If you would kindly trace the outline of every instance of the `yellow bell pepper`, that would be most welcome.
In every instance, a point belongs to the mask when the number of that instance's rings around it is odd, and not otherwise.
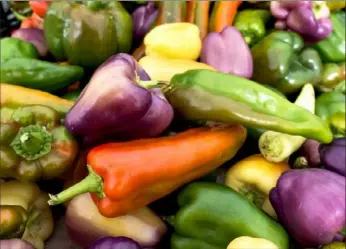
[[[339,10],[346,7],[346,2],[344,1],[327,1],[327,6],[329,7],[330,11],[337,10]]]
[[[176,74],[184,73],[189,70],[198,69],[206,69],[215,71],[216,70],[212,67],[203,63],[198,62],[190,60],[173,59],[169,59],[161,57],[150,56],[146,56],[139,60],[139,63],[148,74],[152,80],[165,81],[170,81],[172,77]]]
[[[144,40],[144,44],[146,48],[145,53],[149,56],[156,56],[165,57],[173,59],[193,60],[197,60],[200,55],[202,46],[202,42],[200,36],[200,31],[197,25],[190,23],[182,22],[177,23],[170,23],[159,25],[154,28],[145,36]]]
[[[290,169],[289,165],[285,162],[277,163],[269,162],[261,154],[257,154],[248,157],[238,162],[227,171],[226,175],[225,184],[244,195],[258,207],[274,218],[277,219],[276,213],[271,204],[269,198],[269,193],[271,189],[275,187],[278,179],[282,173]]]
[[[243,237],[239,237],[235,239],[228,245],[227,249],[279,249],[274,243],[265,239],[259,238],[255,238],[244,236]]]

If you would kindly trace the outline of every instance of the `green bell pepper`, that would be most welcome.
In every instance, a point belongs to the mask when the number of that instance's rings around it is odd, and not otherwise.
[[[331,14],[330,18],[333,23],[333,30],[331,34],[325,39],[317,43],[315,47],[318,51],[320,53],[321,57],[324,62],[332,62],[337,63],[345,61],[346,55],[345,56],[346,45],[345,41],[346,31],[346,16],[345,11],[336,11]]]
[[[115,54],[122,52],[126,53],[130,51],[132,42],[132,19],[130,14],[124,9],[119,1],[112,0],[107,2],[95,1],[86,1],[85,4],[78,4],[67,1],[56,1],[52,2],[44,18],[44,32],[49,50],[55,57],[59,61],[67,59],[70,64],[95,69],[109,57]]]
[[[9,37],[8,38],[4,38],[0,40],[1,46],[1,66],[7,61],[14,58],[31,58],[36,59],[40,56],[35,46],[31,43],[22,40],[17,38]]]
[[[267,239],[275,244],[281,249],[289,249],[289,238],[283,227],[277,222],[271,218],[240,194],[228,187],[214,183],[196,182],[188,185],[178,196],[178,202],[180,209],[171,221],[175,231],[171,239],[171,249],[225,249],[232,240],[239,237],[244,236]]]
[[[334,90],[344,79],[345,81],[345,62],[340,64],[332,63],[327,63],[323,65],[323,69],[321,79],[322,80],[318,83],[317,88],[322,92],[329,92]]]
[[[334,91],[332,92],[324,93],[319,96],[316,101],[316,106],[315,111],[317,116],[318,116],[329,125],[335,137],[343,137],[346,135],[345,130],[345,125],[346,119],[345,121],[346,110],[345,112],[346,107],[345,105],[346,101],[345,94],[340,92]]]
[[[259,41],[265,36],[266,32],[266,28],[265,26],[271,15],[268,10],[254,9],[248,9],[239,11],[234,21],[233,26],[237,28],[242,34],[246,42],[251,46]]]
[[[318,52],[312,48],[304,48],[304,43],[301,37],[297,33],[284,31],[274,31],[252,47],[252,53],[254,66],[254,70],[252,79],[258,83],[271,85],[278,89],[285,94],[297,92],[308,82],[315,86],[320,80],[322,69],[322,63]]]
[[[36,181],[42,179],[51,179],[60,176],[68,170],[73,164],[78,152],[78,145],[75,139],[69,133],[60,120],[59,113],[53,109],[49,107],[41,105],[30,105],[14,109],[8,108],[4,111],[1,107],[1,112],[7,113],[8,120],[1,120],[0,132],[0,153],[1,157],[0,174],[0,178],[14,178],[24,181]],[[2,115],[2,119],[6,115]]]

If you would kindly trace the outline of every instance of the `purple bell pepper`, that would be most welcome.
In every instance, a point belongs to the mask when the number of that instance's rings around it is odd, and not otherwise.
[[[35,46],[41,57],[43,57],[47,56],[48,52],[48,48],[45,37],[44,36],[43,30],[36,28],[20,28],[13,32],[12,37],[14,37],[31,43]]]
[[[321,159],[322,165],[323,165],[325,169],[335,172],[341,175],[346,176],[346,137],[342,137],[344,138],[340,138],[334,139],[332,143],[328,144],[321,144],[319,147],[319,151]]]
[[[221,72],[232,74],[242,77],[248,78],[252,78],[253,68],[253,62],[251,52],[245,40],[240,32],[236,28],[231,26],[226,26],[221,33],[213,32],[209,33],[203,42],[202,50],[201,55],[201,62],[209,65],[213,67],[217,70]]]
[[[153,25],[158,16],[158,9],[155,7],[155,3],[150,1],[148,4],[140,6],[132,13],[133,29],[133,37],[135,42],[138,43],[142,42],[142,41],[144,37]]]
[[[90,249],[143,249],[137,242],[129,238],[125,237],[105,237],[96,241],[91,245],[87,248]]]
[[[345,226],[345,177],[327,170],[314,168],[316,169],[304,169],[287,171],[281,175],[275,187],[270,192],[270,201],[278,216],[279,220],[284,226],[292,237],[303,247],[314,247],[325,244],[344,237],[341,232]]]
[[[160,90],[155,88],[148,90],[139,85],[141,81],[151,81],[148,75],[132,56],[122,53],[111,57],[106,61],[97,69],[72,108],[67,114],[65,120],[65,125],[72,135],[82,139],[85,145],[89,146],[106,141],[110,139],[132,139],[157,136],[163,132],[169,125],[173,118],[173,109]]]

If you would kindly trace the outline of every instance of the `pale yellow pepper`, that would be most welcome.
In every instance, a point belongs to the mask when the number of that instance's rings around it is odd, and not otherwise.
[[[229,169],[226,174],[225,184],[243,195],[253,202],[256,206],[260,208],[272,217],[277,219],[277,215],[270,202],[269,195],[270,190],[275,187],[278,179],[282,173],[290,169],[289,165],[285,162],[277,163],[269,162],[261,154],[257,154],[248,157],[238,162]]]
[[[274,243],[265,239],[259,238],[255,238],[244,236],[243,237],[239,237],[235,239],[228,245],[227,249],[279,249]]]
[[[173,59],[169,59],[161,57],[149,56],[145,56],[139,60],[139,63],[148,74],[152,80],[165,81],[170,81],[172,77],[176,74],[180,74],[193,69],[206,69],[215,71],[215,69],[210,66],[203,63],[198,62],[190,60]]]
[[[346,7],[346,1],[327,1],[327,5],[331,11],[335,10],[339,10]]]
[[[200,55],[202,46],[202,42],[200,36],[200,30],[195,24],[183,22],[178,23],[169,23],[160,25],[154,28],[145,36],[144,40],[144,44],[146,48],[145,53],[149,56],[160,56],[173,59],[193,60],[197,60]]]

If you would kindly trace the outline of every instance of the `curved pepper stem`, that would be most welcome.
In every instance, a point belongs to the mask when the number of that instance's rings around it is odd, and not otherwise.
[[[99,1],[86,1],[86,6],[93,11],[97,11],[102,9],[108,6],[109,3],[106,1],[107,2]]]
[[[75,197],[84,193],[95,193],[100,198],[104,198],[106,197],[104,192],[103,179],[98,175],[94,172],[90,165],[87,165],[88,171],[89,171],[89,175],[84,179],[78,183],[67,189],[56,195],[53,195],[49,194],[50,199],[48,202],[49,205],[57,205],[65,202]]]
[[[240,189],[240,193],[246,197],[249,200],[254,203],[257,207],[261,209],[263,204],[265,200],[265,194],[262,192],[258,190],[254,187],[250,186],[243,187],[245,188]]]
[[[156,88],[161,88],[161,90],[165,90],[163,89],[169,85],[169,82],[164,81],[150,80],[146,81],[142,80],[138,80],[137,84],[142,87],[147,89]]]

